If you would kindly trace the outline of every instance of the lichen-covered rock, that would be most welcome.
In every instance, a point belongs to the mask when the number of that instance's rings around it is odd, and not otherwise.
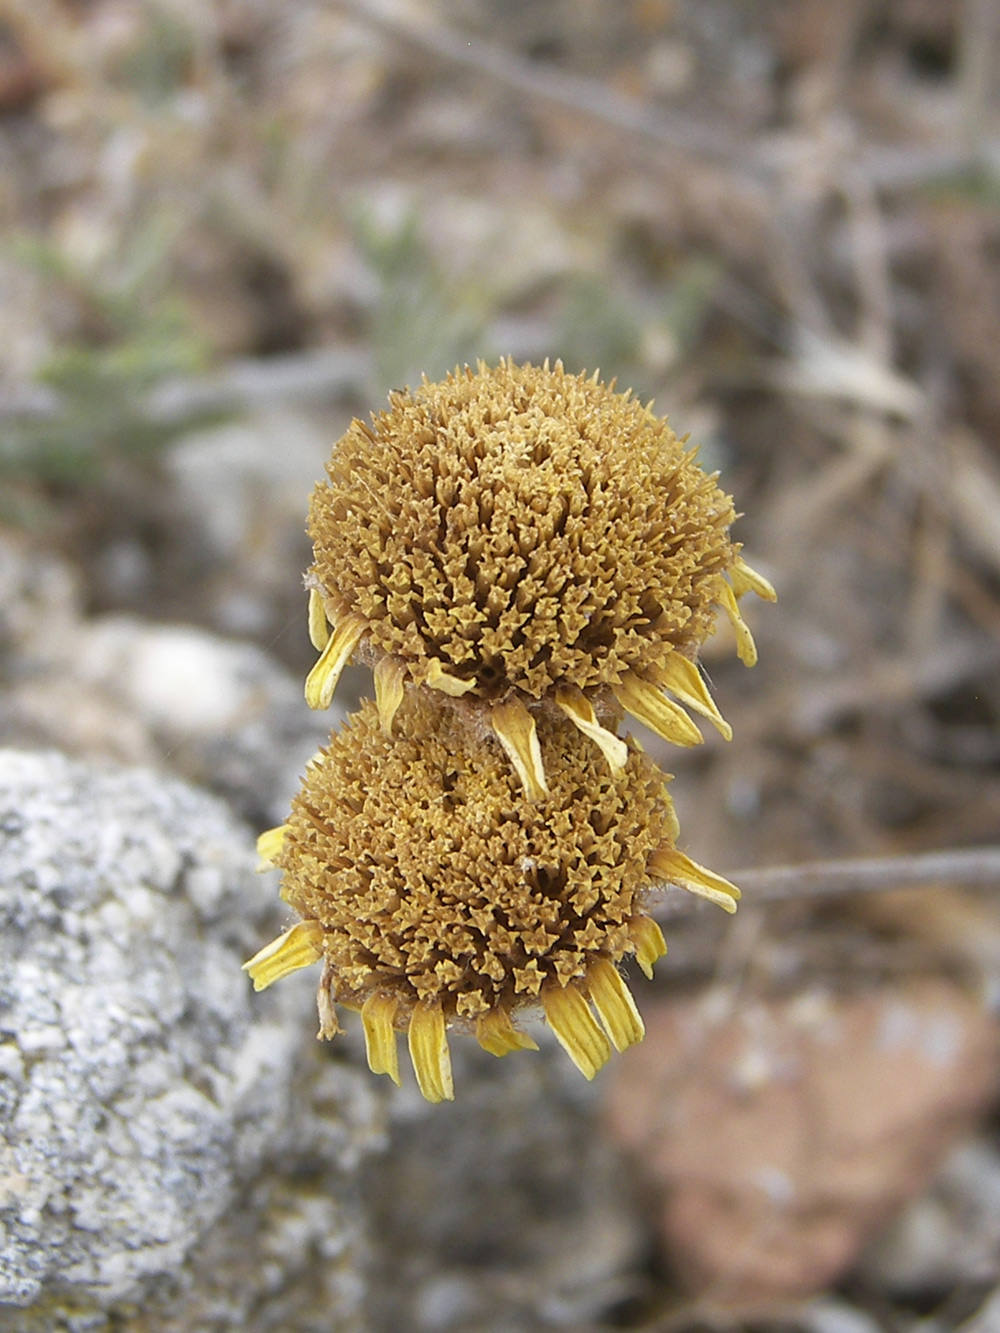
[[[308,985],[254,999],[239,968],[273,918],[273,886],[254,874],[252,839],[220,803],[202,792],[142,770],[100,769],[55,755],[0,751],[0,1328],[24,1333],[61,1328],[173,1330],[311,1327],[304,1311],[314,1307],[327,1329],[355,1329],[362,1290],[349,1176],[379,1128],[376,1096],[357,1074],[313,1050]]]

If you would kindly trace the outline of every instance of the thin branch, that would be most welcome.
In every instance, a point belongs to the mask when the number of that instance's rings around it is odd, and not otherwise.
[[[803,157],[816,151],[811,139],[790,145],[785,136],[759,137],[751,143],[734,126],[708,123],[676,110],[667,111],[616,91],[603,83],[527,59],[499,45],[423,18],[419,23],[402,19],[375,0],[328,0],[333,7],[402,44],[415,47],[446,62],[461,65],[529,97],[564,108],[640,140],[726,167],[731,181],[756,194],[774,187],[774,179],[799,170]],[[966,147],[863,145],[854,156],[873,187],[887,190],[911,188],[964,170],[974,161]]]
[[[527,60],[499,45],[425,19],[418,23],[401,20],[385,8],[355,0],[330,0],[334,7],[403,44],[414,46],[450,63],[460,64],[520,92],[586,116],[614,128],[650,140],[660,146],[719,162],[732,169],[741,167],[746,150],[731,127],[710,125],[677,111],[666,112],[617,91],[600,82]]]
[[[794,865],[732,871],[727,876],[739,886],[749,903],[772,903],[945,883],[972,885],[1000,885],[1000,847],[947,850],[913,855],[806,862]],[[696,901],[678,888],[670,894],[652,914],[663,919],[677,915],[683,904]]]

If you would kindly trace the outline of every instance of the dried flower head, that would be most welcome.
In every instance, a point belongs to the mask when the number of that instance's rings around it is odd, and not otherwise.
[[[284,871],[282,896],[304,919],[246,965],[258,989],[311,962],[325,961],[319,996],[322,1037],[339,1032],[333,1001],[361,1010],[371,1068],[399,1080],[395,1033],[406,1030],[418,1084],[432,1102],[453,1096],[446,1030],[470,1030],[485,1049],[499,1056],[535,1044],[511,1021],[519,1012],[540,1006],[557,1036],[582,1072],[590,1078],[611,1053],[642,1038],[642,1022],[616,964],[633,951],[647,975],[665,947],[658,927],[643,909],[652,882],[674,881],[733,910],[738,890],[675,850],[676,822],[662,773],[632,742],[620,739],[625,759],[612,773],[582,732],[554,706],[541,709],[537,725],[549,752],[549,798],[543,806],[527,797],[477,712],[420,689],[410,691],[397,715],[393,739],[388,738],[370,701],[309,765],[286,826],[261,837],[260,850]]]
[[[702,736],[681,705],[688,705],[730,735],[693,663],[721,608],[734,624],[741,660],[752,665],[757,653],[736,601],[748,589],[773,599],[771,586],[742,561],[727,531],[735,516],[731,500],[653,410],[596,379],[566,373],[561,365],[518,366],[508,361],[390,395],[391,408],[366,425],[357,419],[337,445],[310,507],[315,560],[309,572],[311,635],[321,655],[306,684],[310,705],[328,707],[342,668],[356,648],[373,664],[381,723],[388,733],[407,684],[424,684],[449,696],[481,701],[528,794],[538,799],[548,790],[531,705],[548,697],[619,767],[624,752],[600,728],[592,706],[608,697],[667,739],[688,746]]]

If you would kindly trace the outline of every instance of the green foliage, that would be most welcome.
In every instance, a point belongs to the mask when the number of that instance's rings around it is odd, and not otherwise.
[[[6,497],[5,517],[23,520],[39,514],[46,486],[101,487],[109,481],[109,472],[126,460],[147,459],[178,431],[178,422],[160,423],[147,412],[149,392],[165,378],[200,371],[206,362],[205,350],[191,330],[180,303],[165,294],[162,282],[155,281],[155,245],[149,253],[135,252],[118,265],[113,283],[75,270],[56,249],[36,241],[20,245],[17,257],[36,272],[46,299],[72,315],[72,332],[38,369],[37,384],[52,393],[44,409],[0,421],[0,473]]]
[[[642,302],[628,299],[621,284],[602,274],[590,274],[570,280],[559,309],[553,355],[560,356],[567,368],[576,372],[600,370],[603,378],[616,378],[622,386],[631,386],[642,398],[652,393],[661,374],[689,351],[699,332],[719,276],[718,266],[712,261],[696,257],[685,262],[671,279],[651,289]]]
[[[368,330],[374,357],[375,392],[380,396],[390,389],[418,383],[422,374],[435,381],[457,365],[491,355],[484,345],[484,331],[492,308],[488,291],[481,279],[446,272],[423,238],[415,212],[408,212],[395,226],[381,224],[370,209],[361,208],[354,215],[354,237],[380,288]]]
[[[141,25],[139,38],[135,45],[123,53],[115,71],[118,81],[133,91],[142,102],[151,107],[158,106],[187,82],[195,56],[195,40],[193,32],[173,14],[154,4],[146,9],[147,20]]]

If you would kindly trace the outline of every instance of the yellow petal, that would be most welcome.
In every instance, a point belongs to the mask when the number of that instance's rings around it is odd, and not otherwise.
[[[537,1045],[530,1036],[514,1028],[508,1012],[500,1007],[482,1015],[477,1019],[476,1030],[477,1040],[483,1049],[498,1057],[503,1057],[517,1050],[538,1050]]]
[[[374,669],[374,678],[377,706],[382,733],[391,739],[394,716],[404,697],[404,684],[406,676],[406,664],[400,659],[386,654],[379,660]]]
[[[667,698],[657,686],[644,680],[634,672],[627,672],[618,686],[614,687],[614,694],[626,711],[667,741],[684,746],[691,746],[702,743],[703,737],[696,726],[680,706]]]
[[[661,798],[665,804],[667,826],[666,831],[671,843],[676,843],[680,835],[680,827],[674,803],[672,797],[664,784],[661,793]]]
[[[584,1077],[590,1080],[611,1056],[611,1046],[597,1023],[586,1000],[581,993],[572,986],[564,988],[551,984],[542,990],[541,999],[548,1022],[558,1040]]]
[[[260,872],[272,868],[282,848],[288,829],[288,825],[282,825],[262,832],[256,840],[256,849],[261,862],[257,868]]]
[[[724,610],[732,625],[736,636],[738,658],[748,667],[755,665],[757,660],[757,651],[751,632],[740,614],[735,593],[728,583],[722,582],[717,600],[718,605]]]
[[[663,665],[656,668],[656,676],[659,684],[666,688],[682,702],[711,721],[727,741],[732,739],[732,729],[719,712],[696,665],[677,652],[672,652]]]
[[[308,620],[308,629],[310,640],[317,651],[322,652],[326,647],[330,637],[329,626],[322,595],[316,588],[310,588],[309,593]]]
[[[351,613],[335,627],[319,659],[308,675],[305,687],[305,696],[310,708],[319,709],[329,708],[340,675],[366,628],[366,623],[361,616]]]
[[[429,661],[426,681],[427,685],[451,697],[460,697],[476,687],[475,679],[463,680],[445,671],[438,659],[433,658]]]
[[[699,865],[674,848],[665,846],[657,849],[652,853],[647,863],[647,870],[652,878],[676,884],[695,894],[715,903],[731,913],[736,911],[736,902],[741,896],[740,890],[724,878]]]
[[[729,576],[734,590],[735,595],[738,599],[750,590],[762,599],[769,602],[776,602],[777,596],[776,591],[771,583],[763,576],[749,566],[741,557],[737,557],[729,572]]]
[[[400,1082],[397,1041],[394,1021],[398,1005],[397,997],[375,993],[366,1000],[361,1010],[367,1057],[370,1069],[376,1074],[386,1074],[399,1086]]]
[[[645,915],[638,915],[629,922],[629,936],[635,948],[636,959],[647,978],[651,980],[653,976],[653,965],[667,953],[667,947],[659,926],[653,919]]]
[[[436,1103],[454,1098],[451,1066],[443,1013],[440,1004],[433,1001],[419,1001],[410,1019],[408,1038],[410,1054],[420,1091],[429,1102]]]
[[[323,927],[315,919],[299,923],[260,951],[243,966],[253,981],[255,991],[261,991],[285,976],[314,963],[323,956]]]
[[[573,686],[559,686],[555,694],[555,701],[564,714],[578,727],[581,732],[598,745],[607,761],[612,773],[617,773],[625,767],[628,757],[628,748],[624,740],[618,737],[599,723],[592,705],[580,688]]]
[[[535,722],[525,705],[515,696],[494,706],[491,712],[491,721],[495,732],[528,795],[531,800],[539,800],[548,794],[539,742]]]
[[[590,998],[613,1045],[619,1052],[642,1040],[645,1033],[644,1024],[627,985],[613,964],[607,959],[597,959],[587,970],[587,984]]]

